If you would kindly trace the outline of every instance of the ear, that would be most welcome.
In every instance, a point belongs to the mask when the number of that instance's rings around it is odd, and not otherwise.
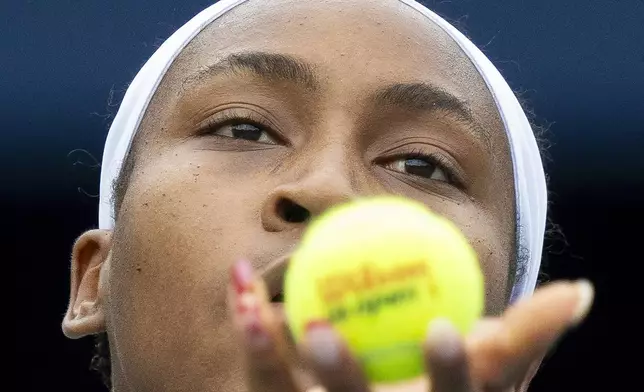
[[[65,335],[70,338],[75,339],[105,331],[105,320],[101,284],[101,273],[107,274],[105,266],[110,254],[112,239],[112,232],[104,230],[92,230],[85,233],[78,238],[74,245],[72,254],[70,299],[68,308],[62,323],[62,328]]]

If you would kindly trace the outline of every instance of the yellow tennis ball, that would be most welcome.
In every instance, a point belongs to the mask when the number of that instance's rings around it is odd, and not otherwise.
[[[330,322],[346,341],[351,351],[360,361],[367,376],[372,382],[385,383],[415,378],[424,372],[422,346],[430,320],[439,317],[448,318],[462,333],[466,333],[481,315],[484,305],[484,282],[476,254],[464,236],[452,222],[437,215],[420,203],[397,197],[387,196],[359,200],[334,207],[311,223],[300,245],[291,258],[284,282],[284,306],[291,331],[297,342],[301,339],[308,324],[323,321]]]

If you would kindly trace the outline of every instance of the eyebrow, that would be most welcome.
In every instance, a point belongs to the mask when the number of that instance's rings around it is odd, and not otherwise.
[[[200,79],[204,77],[211,77],[221,75],[236,75],[249,73],[268,81],[277,82],[290,82],[301,86],[309,90],[318,90],[320,85],[319,80],[311,64],[291,56],[282,54],[262,52],[242,52],[229,55],[223,59],[201,71],[192,78]]]
[[[400,83],[389,85],[378,90],[372,97],[375,103],[379,105],[392,106],[398,107],[405,110],[430,112],[443,111],[452,114],[458,121],[462,122],[473,129],[476,136],[482,138],[487,147],[490,142],[490,135],[474,118],[468,104],[455,96],[437,87],[427,83],[420,82],[416,83]]]
[[[256,51],[248,51],[230,54],[214,64],[207,67],[185,81],[189,82],[224,75],[239,75],[250,74],[271,82],[290,82],[312,91],[319,91],[321,84],[320,79],[312,65],[305,61],[289,55],[276,53]],[[448,113],[465,125],[477,138],[481,139],[486,147],[490,147],[491,140],[489,132],[475,120],[467,103],[438,87],[424,82],[398,83],[378,89],[371,97],[375,104],[381,106],[392,106],[411,111],[421,111],[429,113],[442,112]]]

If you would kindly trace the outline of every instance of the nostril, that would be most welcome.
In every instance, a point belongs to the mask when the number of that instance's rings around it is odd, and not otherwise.
[[[307,221],[310,217],[310,213],[307,209],[292,201],[288,199],[283,198],[278,201],[276,208],[277,214],[285,221],[291,223],[303,223]]]

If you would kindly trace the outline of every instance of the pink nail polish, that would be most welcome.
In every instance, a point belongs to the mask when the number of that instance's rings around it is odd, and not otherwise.
[[[318,320],[307,323],[306,327],[306,342],[317,363],[321,366],[329,368],[333,368],[339,365],[342,361],[342,347],[331,325],[325,320]]]
[[[242,259],[233,265],[231,272],[231,278],[232,284],[238,294],[242,294],[243,293],[251,290],[253,285],[253,270],[251,264],[246,260]]]

